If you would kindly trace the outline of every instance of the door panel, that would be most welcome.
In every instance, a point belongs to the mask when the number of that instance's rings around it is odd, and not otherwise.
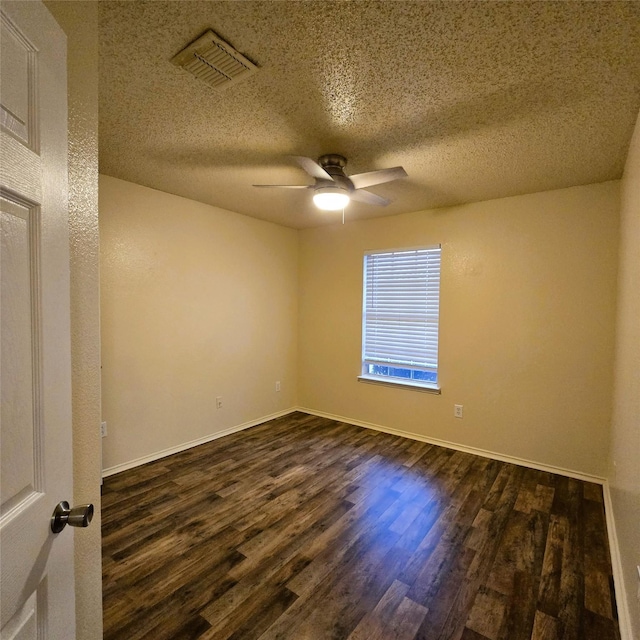
[[[0,305],[2,312],[2,324],[0,354],[2,375],[1,402],[1,425],[12,425],[2,431],[0,478],[0,518],[41,492],[43,474],[41,451],[42,434],[40,421],[35,419],[34,410],[40,403],[35,375],[38,370],[39,337],[37,324],[38,308],[38,293],[35,286],[38,280],[37,243],[33,241],[37,237],[38,209],[0,196],[0,222],[1,226],[0,267],[2,286]]]
[[[46,638],[46,616],[42,614],[45,610],[45,602],[44,598],[46,590],[41,584],[36,592],[30,595],[14,615],[2,629],[2,640],[33,640],[37,640],[41,638]]]
[[[16,23],[5,16],[1,23],[0,38],[2,52],[0,71],[3,79],[2,88],[2,99],[0,107],[0,121],[4,129],[13,135],[30,149],[37,152],[38,138],[38,125],[37,74],[38,56],[35,48]]]

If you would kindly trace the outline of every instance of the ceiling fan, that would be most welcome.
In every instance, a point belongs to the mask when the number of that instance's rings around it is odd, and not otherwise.
[[[258,187],[296,189],[310,189],[314,190],[313,201],[317,207],[324,210],[338,210],[342,209],[352,200],[374,205],[385,206],[391,202],[387,199],[365,190],[366,187],[382,184],[404,177],[408,175],[401,166],[347,176],[344,171],[347,161],[345,157],[337,154],[327,154],[321,156],[317,162],[310,158],[301,156],[292,157],[316,182],[312,185],[252,185]]]

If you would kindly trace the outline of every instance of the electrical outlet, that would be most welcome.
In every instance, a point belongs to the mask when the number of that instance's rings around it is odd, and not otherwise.
[[[217,409],[221,409],[223,405],[222,398],[223,397],[220,396],[216,397],[216,407]]]
[[[104,421],[102,422],[101,423],[101,437],[103,438],[107,436],[107,423],[108,422]]]
[[[455,405],[454,406],[454,417],[459,418],[463,418],[463,405],[459,405],[457,404]]]
[[[276,392],[280,392],[281,390],[281,385],[280,381],[276,381],[275,384],[275,390]]]

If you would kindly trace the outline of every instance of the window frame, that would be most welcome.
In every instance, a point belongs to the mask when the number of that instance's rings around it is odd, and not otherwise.
[[[441,393],[439,370],[438,355],[440,331],[440,314],[442,246],[439,244],[435,245],[371,250],[365,252],[363,257],[362,292],[361,355],[359,382],[379,384],[395,387],[406,388],[424,392],[437,394]],[[438,265],[437,302],[437,319],[435,335],[436,339],[435,355],[436,361],[434,366],[403,363],[394,363],[390,361],[368,357],[366,351],[367,322],[368,260],[370,256],[389,254],[419,252],[417,251],[431,252],[438,251],[439,259]],[[412,371],[436,372],[436,382],[416,380],[412,378],[398,377],[393,377],[389,375],[373,374],[368,372],[370,365],[385,366]]]

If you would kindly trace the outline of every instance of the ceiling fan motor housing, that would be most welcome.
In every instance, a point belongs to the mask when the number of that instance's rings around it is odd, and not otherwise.
[[[318,164],[323,168],[329,173],[328,168],[339,168],[342,172],[346,166],[347,162],[346,158],[340,155],[336,154],[325,154],[318,159]]]
[[[332,177],[333,181],[331,182],[318,179],[316,187],[335,186],[341,189],[344,189],[350,192],[354,190],[354,186],[344,172],[347,162],[346,158],[337,154],[328,154],[321,156],[318,160],[318,164]]]

